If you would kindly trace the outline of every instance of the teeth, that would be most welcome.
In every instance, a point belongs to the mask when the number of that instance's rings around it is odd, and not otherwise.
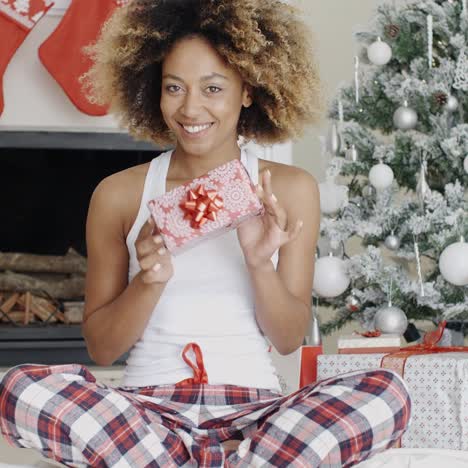
[[[184,129],[190,133],[198,133],[210,127],[211,125],[212,124],[207,124],[203,126],[183,126]]]

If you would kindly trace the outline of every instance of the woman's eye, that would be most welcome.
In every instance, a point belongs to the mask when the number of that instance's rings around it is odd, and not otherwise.
[[[220,88],[216,86],[210,86],[206,89],[210,92],[208,93],[217,93],[222,90],[220,89],[222,88]]]
[[[175,85],[168,85],[167,87],[166,85],[166,90],[171,93],[175,93],[179,91],[181,88],[179,86]]]

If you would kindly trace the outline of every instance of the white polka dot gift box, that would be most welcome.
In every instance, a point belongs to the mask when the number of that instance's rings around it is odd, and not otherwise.
[[[426,333],[425,342],[432,339],[432,343],[402,348],[401,352],[386,354],[382,353],[322,355],[318,356],[317,376],[318,380],[361,369],[372,369],[383,367],[394,370],[403,377],[408,387],[412,400],[411,421],[408,429],[402,437],[401,444],[402,448],[431,448],[461,450],[468,450],[468,347],[441,348],[437,346],[445,326],[443,321],[436,332]]]
[[[201,176],[149,201],[148,207],[168,250],[175,256],[193,247],[202,241],[214,238],[236,228],[246,219],[263,214],[264,208],[262,203],[256,194],[256,190],[246,169],[240,160],[233,160],[212,170]]]

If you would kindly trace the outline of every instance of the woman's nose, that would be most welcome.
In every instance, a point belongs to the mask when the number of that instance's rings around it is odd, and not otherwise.
[[[201,106],[201,100],[199,94],[195,92],[188,92],[185,96],[182,106],[181,110],[184,115],[188,117],[196,117],[199,113]]]

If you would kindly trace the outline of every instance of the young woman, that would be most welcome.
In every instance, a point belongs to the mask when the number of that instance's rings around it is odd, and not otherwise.
[[[102,180],[92,196],[87,223],[88,269],[83,333],[91,356],[98,365],[110,365],[121,355],[130,350],[122,386],[114,388],[98,383],[86,367],[78,364],[51,366],[27,364],[11,369],[2,381],[0,403],[1,430],[11,444],[39,449],[45,455],[71,466],[165,467],[170,466],[349,466],[395,444],[408,423],[410,403],[403,381],[390,371],[356,372],[305,387],[291,395],[283,395],[268,352],[269,342],[282,354],[291,353],[301,345],[308,329],[315,249],[319,228],[319,196],[315,179],[302,169],[261,160],[238,144],[239,137],[269,144],[298,136],[305,125],[315,120],[320,110],[318,79],[306,30],[294,9],[277,0],[134,0],[109,20],[93,51],[95,64],[87,77],[93,96],[110,107],[134,136],[174,147],[147,164],[134,167]],[[169,254],[146,208],[147,201],[234,159],[243,162],[265,206],[265,215],[243,223],[239,228],[174,257]]]

